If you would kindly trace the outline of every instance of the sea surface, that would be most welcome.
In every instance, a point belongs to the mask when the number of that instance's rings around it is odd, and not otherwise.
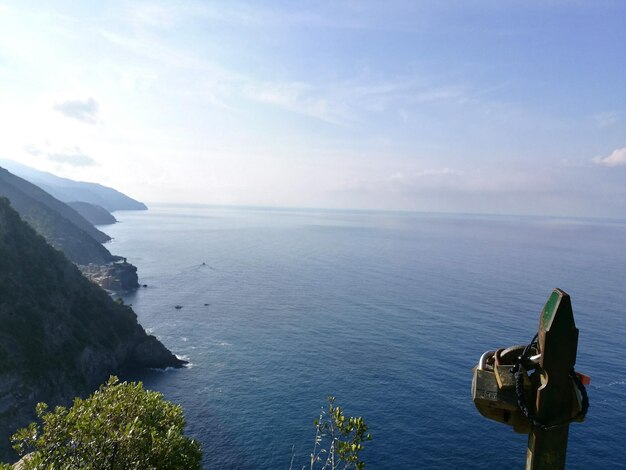
[[[107,247],[137,266],[141,283],[149,286],[123,298],[136,310],[141,323],[170,349],[190,361],[189,369],[146,372],[134,377],[184,407],[189,433],[203,444],[205,469],[288,469],[294,454],[294,470],[305,465],[314,440],[313,421],[331,394],[348,415],[364,417],[373,435],[362,456],[370,469],[463,468],[524,468],[526,439],[506,426],[480,417],[469,396],[473,367],[484,350],[528,342],[537,330],[540,311],[555,286],[571,294],[576,323],[580,330],[577,369],[593,377],[588,389],[591,403],[587,421],[570,425],[568,468],[626,469],[626,221],[547,218],[153,205],[149,211],[116,212],[119,224],[103,227],[114,239]]]

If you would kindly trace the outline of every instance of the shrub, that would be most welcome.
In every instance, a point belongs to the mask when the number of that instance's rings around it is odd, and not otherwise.
[[[183,435],[185,423],[181,407],[164,400],[160,393],[145,390],[141,383],[120,383],[116,377],[112,377],[87,399],[76,398],[71,408],[58,407],[52,412],[47,411],[47,405],[41,403],[37,405],[37,414],[43,425],[31,423],[28,427],[20,430],[11,438],[15,448],[21,456],[32,451],[32,459],[26,463],[26,469],[121,469],[200,469],[201,449],[197,442]]]

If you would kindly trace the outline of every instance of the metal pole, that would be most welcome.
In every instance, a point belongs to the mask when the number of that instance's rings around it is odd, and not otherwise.
[[[542,371],[541,376],[534,379],[540,381],[536,394],[534,415],[538,421],[548,426],[567,421],[573,413],[575,396],[572,390],[572,383],[569,373],[573,368],[576,360],[578,337],[578,330],[575,325],[569,294],[559,289],[555,289],[545,305],[539,318],[538,348],[541,355],[540,364]],[[549,430],[543,430],[533,426],[529,435],[526,465],[526,470],[559,470],[565,468],[569,424],[565,424]]]

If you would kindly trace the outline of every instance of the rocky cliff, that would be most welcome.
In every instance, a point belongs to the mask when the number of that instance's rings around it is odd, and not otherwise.
[[[85,278],[75,266],[63,254],[52,247],[26,223],[20,217],[6,198],[0,198],[0,460],[15,457],[9,449],[8,436],[18,428],[33,419],[35,403],[45,401],[52,405],[68,403],[72,397],[89,393],[110,375],[124,369],[151,367],[156,368],[181,367],[184,363],[167,350],[155,337],[147,335],[131,308],[114,302],[106,292]]]
[[[100,242],[110,240],[107,235],[97,229],[72,208],[31,183],[16,176],[0,167],[0,196],[8,197],[13,208],[17,210],[22,218],[27,222],[54,247],[60,250],[96,283],[111,290],[125,291],[139,288],[136,268],[128,263],[118,263],[122,258],[111,254]],[[93,277],[89,274],[95,270],[89,266],[99,266],[98,275]],[[110,289],[110,285],[116,285],[117,289]]]
[[[139,287],[138,283],[137,268],[133,265],[127,262],[125,258],[122,259],[102,265],[103,264],[93,264],[78,266],[82,273],[89,279],[104,289],[115,292],[122,292],[131,290]]]
[[[90,223],[94,225],[106,225],[113,224],[117,222],[116,218],[108,211],[104,208],[98,205],[80,201],[73,201],[65,203],[75,210]]]
[[[0,194],[4,195],[4,192],[12,192],[14,196],[21,195],[19,202],[17,199],[12,202],[17,211],[22,211],[22,205],[26,215],[31,210],[36,211],[35,205],[48,209],[69,222],[78,229],[86,234],[98,243],[103,243],[109,241],[110,237],[96,228],[76,211],[37,186],[11,173],[5,169],[0,167]],[[8,199],[13,199],[7,195]]]

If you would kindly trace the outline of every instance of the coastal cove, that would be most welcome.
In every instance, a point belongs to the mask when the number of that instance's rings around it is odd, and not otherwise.
[[[139,283],[149,286],[122,297],[137,313],[140,323],[172,351],[190,361],[190,367],[177,370],[141,372],[132,376],[184,407],[189,434],[203,443],[205,468],[233,469],[288,468],[293,448],[301,465],[306,460],[313,440],[313,421],[330,393],[348,414],[364,416],[374,437],[363,454],[369,468],[472,468],[520,466],[525,454],[525,437],[483,418],[475,410],[470,397],[471,370],[483,350],[529,341],[543,303],[554,286],[570,293],[580,336],[577,369],[593,377],[589,391],[591,406],[586,424],[571,426],[567,468],[617,468],[625,463],[618,443],[626,439],[626,363],[626,345],[615,332],[626,330],[622,272],[625,261],[626,222],[614,220],[276,209],[262,209],[150,204],[150,211],[116,211],[117,224],[105,227],[112,239],[106,247],[125,256],[138,269]]]

